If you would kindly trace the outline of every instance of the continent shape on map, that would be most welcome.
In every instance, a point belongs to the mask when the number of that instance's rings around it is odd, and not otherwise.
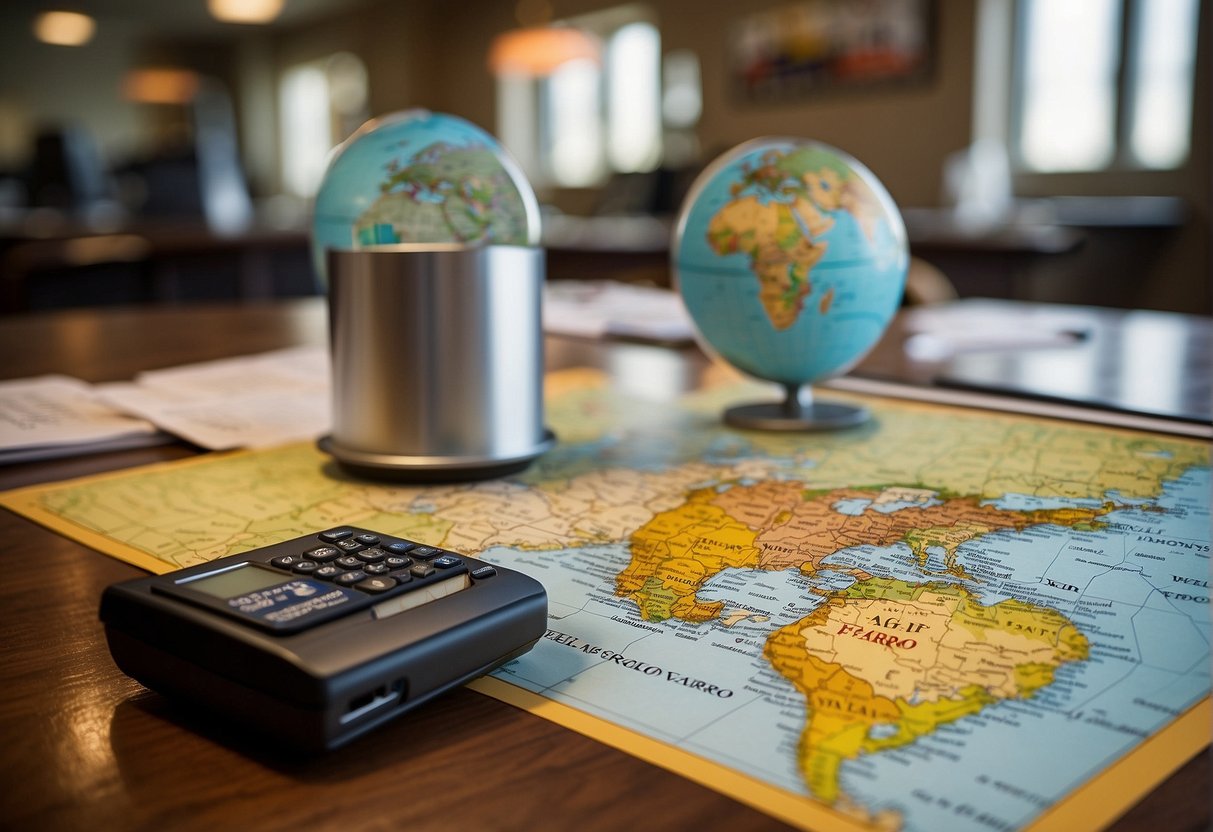
[[[526,239],[526,217],[516,186],[505,171],[492,148],[476,143],[457,145],[439,141],[425,147],[403,162],[393,160],[387,164],[386,176],[379,184],[380,196],[355,219],[352,232],[359,245],[447,241],[466,243],[489,241],[509,242]]]
[[[832,155],[810,146],[787,151],[771,149],[763,153],[758,164],[743,163],[741,180],[731,187],[732,198],[711,218],[707,230],[709,246],[721,256],[740,252],[748,256],[751,270],[759,282],[759,299],[775,330],[786,330],[796,322],[812,289],[811,274],[830,246],[825,237],[835,222],[829,214],[842,211],[854,216],[870,242],[879,211],[877,200],[863,180]],[[829,313],[833,291],[824,294],[818,310],[823,314]]]
[[[911,505],[884,512],[880,507],[890,505],[889,495],[906,496],[907,488],[807,490],[801,482],[773,480],[719,490],[707,488],[692,492],[684,504],[656,516],[632,535],[631,564],[617,579],[617,594],[632,597],[647,620],[674,618],[702,622],[719,616],[722,605],[701,603],[694,598],[703,585],[724,568],[797,569],[811,573],[829,555],[851,546],[907,543],[921,566],[926,566],[930,548],[938,547],[945,553],[945,574],[964,577],[954,558],[959,545],[991,532],[1047,523],[1078,528],[1088,527],[1112,506],[1013,511],[982,504],[976,497],[948,497],[933,505]],[[845,513],[835,508],[850,501],[871,501],[860,513]]]
[[[806,723],[799,748],[801,770],[812,795],[831,805],[844,798],[838,784],[838,768],[849,758],[905,745],[947,723],[975,713],[998,700],[1027,697],[1052,681],[1056,669],[1066,662],[1087,659],[1088,641],[1066,617],[1056,611],[1012,599],[984,607],[968,590],[948,585],[912,585],[899,580],[871,578],[833,595],[811,615],[770,635],[763,655],[806,697]]]
[[[837,773],[844,760],[905,745],[939,727],[1004,699],[1026,697],[1050,682],[1058,665],[1087,658],[1086,641],[1063,615],[1050,609],[1010,600],[985,608],[971,592],[954,586],[929,587],[879,579],[862,570],[852,570],[856,583],[805,618],[772,634],[763,655],[806,696],[806,723],[799,749],[801,768],[811,793],[822,801],[859,815],[866,814],[840,792]],[[684,504],[659,514],[632,535],[630,564],[616,579],[616,593],[634,600],[644,620],[710,621],[723,615],[723,602],[702,602],[696,594],[727,567],[767,570],[798,569],[810,575],[831,555],[853,546],[907,544],[924,572],[931,547],[943,550],[942,578],[968,578],[954,560],[958,546],[986,534],[1047,524],[1089,530],[1113,507],[1006,510],[967,496],[943,496],[918,486],[814,491],[795,481],[770,480],[752,484],[694,490]]]

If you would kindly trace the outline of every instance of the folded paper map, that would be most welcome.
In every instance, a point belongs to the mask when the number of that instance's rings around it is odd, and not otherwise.
[[[550,596],[549,630],[536,648],[476,686],[807,828],[939,830],[1093,827],[1108,822],[1208,743],[1210,734],[1209,447],[1195,441],[982,411],[868,399],[875,421],[848,433],[780,435],[733,431],[718,422],[722,405],[755,392],[732,386],[671,403],[625,400],[585,374],[551,377],[548,418],[561,443],[520,476],[481,483],[399,488],[342,477],[311,444],[216,456],[6,494],[4,504],[113,555],[160,573],[339,524],[357,524],[465,552],[527,572],[542,581]]]

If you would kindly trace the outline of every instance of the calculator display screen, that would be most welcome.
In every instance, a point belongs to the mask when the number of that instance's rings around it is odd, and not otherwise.
[[[222,599],[230,598],[283,583],[292,577],[273,570],[246,563],[234,568],[192,579],[186,583],[191,588]]]

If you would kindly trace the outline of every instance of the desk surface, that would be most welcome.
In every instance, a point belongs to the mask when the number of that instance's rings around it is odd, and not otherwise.
[[[0,791],[0,813],[6,828],[281,828],[588,828],[746,829],[778,827],[775,821],[719,794],[522,711],[467,690],[455,691],[353,746],[312,761],[270,754],[253,739],[205,725],[123,676],[111,663],[95,613],[103,586],[141,573],[10,514],[0,511],[0,556],[9,565],[0,592],[6,631],[0,647],[0,733],[6,740],[0,753],[6,788]],[[177,310],[72,312],[0,322],[1,375],[15,377],[66,370],[91,382],[129,378],[139,370],[305,343],[324,342],[323,305],[307,301],[271,306]],[[667,385],[695,386],[708,364],[695,350],[672,351],[647,346],[552,339],[547,348],[551,367],[600,365],[622,382],[651,366]],[[1208,829],[1210,758],[1206,750],[1116,823],[1116,830]],[[181,444],[0,468],[1,489],[189,456],[194,451]]]

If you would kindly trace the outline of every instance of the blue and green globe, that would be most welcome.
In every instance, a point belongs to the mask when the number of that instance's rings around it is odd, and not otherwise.
[[[334,151],[318,190],[313,209],[313,256],[323,275],[324,249],[354,250],[403,244],[536,245],[539,238],[539,213],[534,191],[510,156],[490,134],[461,118],[416,108],[369,121]]]
[[[880,180],[854,158],[826,144],[802,139],[766,138],[743,143],[714,161],[698,178],[685,201],[676,228],[672,256],[678,290],[706,346],[740,370],[757,377],[790,386],[810,383],[847,371],[876,344],[901,302],[909,260],[904,222]]]

